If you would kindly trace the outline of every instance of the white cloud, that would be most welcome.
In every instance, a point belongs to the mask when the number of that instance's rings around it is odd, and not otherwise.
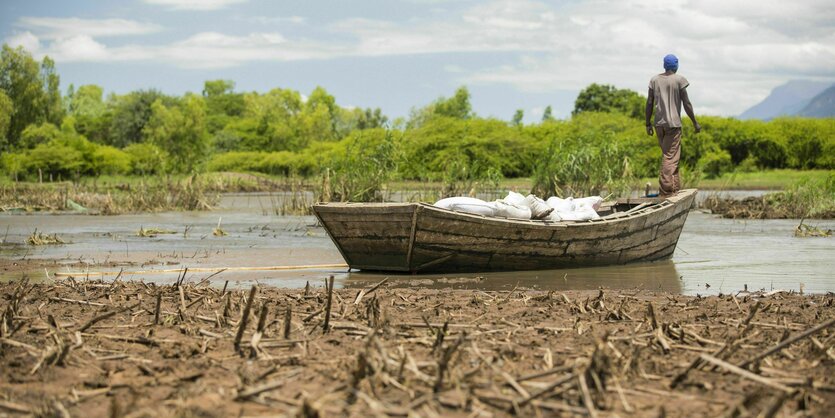
[[[253,33],[243,36],[233,36],[215,32],[201,32],[179,41],[163,45],[129,45],[114,47],[109,47],[86,35],[80,35],[53,40],[46,48],[40,48],[39,56],[48,55],[59,62],[109,62],[132,61],[156,61],[168,63],[185,68],[223,68],[237,66],[248,62],[271,61],[289,61],[319,59],[333,56],[336,52],[332,47],[317,43],[300,41],[290,42],[278,33]]]
[[[87,35],[78,35],[70,37],[58,39],[49,44],[48,48],[42,51],[42,55],[47,55],[59,62],[102,62],[125,61],[136,61],[152,59],[155,57],[153,50],[142,46],[132,45],[117,47],[108,47]]]
[[[242,20],[248,22],[261,24],[266,25],[277,25],[289,23],[294,24],[300,25],[306,23],[307,19],[301,16],[256,16],[252,17],[237,17],[236,20]]]
[[[22,18],[18,24],[30,30],[7,38],[14,43],[66,61],[106,61],[151,60],[191,68],[213,68],[237,66],[253,62],[432,54],[449,54],[452,58],[443,69],[465,83],[502,84],[533,92],[577,90],[593,82],[612,84],[644,93],[649,76],[662,70],[661,57],[671,52],[680,56],[682,73],[692,82],[691,96],[699,112],[736,114],[765,97],[770,89],[790,79],[809,78],[835,81],[835,9],[822,0],[801,0],[792,3],[776,0],[763,0],[755,6],[736,0],[621,0],[552,3],[529,0],[496,0],[488,2],[444,4],[448,11],[402,20],[346,18],[329,25],[302,28],[312,39],[293,36],[294,24],[306,23],[306,18],[295,16],[283,17],[249,16],[234,18],[265,25],[281,25],[282,33],[255,30],[245,35],[232,35],[220,32],[203,32],[157,45],[108,45],[101,37],[144,34],[162,30],[156,25],[120,19],[88,20],[73,18]],[[149,3],[180,9],[217,9],[243,0],[144,0]],[[455,55],[464,53],[493,54],[495,65],[481,68],[454,61]]]
[[[91,37],[87,35],[77,35],[71,37],[58,39],[50,45],[50,50],[55,59],[63,61],[95,61],[108,58],[108,52],[106,46],[96,41]]]
[[[40,49],[40,41],[38,37],[29,31],[25,31],[11,36],[5,39],[4,42],[8,44],[12,47],[16,47],[21,46],[25,49],[31,53],[36,54]]]
[[[162,30],[161,26],[154,24],[122,19],[88,19],[74,18],[22,17],[17,24],[38,33],[41,38],[48,39],[56,39],[84,35],[94,37],[100,37],[149,34]]]
[[[231,5],[245,2],[248,0],[143,0],[144,2],[149,4],[166,6],[171,9],[176,10],[188,10],[205,11],[222,9]]]
[[[254,33],[244,36],[232,36],[214,32],[204,32],[192,36],[187,39],[159,48],[159,56],[167,61],[174,62],[180,66],[191,68],[219,68],[239,65],[245,62],[262,61],[288,61],[304,59],[313,59],[317,57],[317,51],[313,48],[306,50],[300,43],[289,43],[280,33]]]
[[[762,8],[731,0],[714,1],[709,4],[680,1],[621,1],[605,0],[551,6],[539,1],[494,1],[441,21],[418,21],[407,24],[354,19],[342,22],[338,29],[353,34],[357,39],[356,55],[425,54],[459,52],[519,52],[515,60],[495,67],[479,69],[461,78],[467,83],[510,84],[522,90],[539,92],[581,88],[592,82],[602,82],[643,92],[650,75],[661,70],[661,57],[670,51],[680,56],[683,73],[693,81],[692,96],[703,113],[736,114],[760,100],[775,86],[793,78],[835,79],[835,10],[822,1],[804,1],[797,5],[777,1],[765,0]]]

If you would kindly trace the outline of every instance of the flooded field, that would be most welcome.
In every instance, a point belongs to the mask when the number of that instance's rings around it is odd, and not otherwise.
[[[27,275],[36,280],[46,280],[57,272],[138,271],[187,268],[337,264],[345,262],[313,216],[276,216],[273,196],[263,195],[225,195],[220,209],[210,212],[178,212],[100,217],[83,215],[22,215],[0,214],[0,257],[3,261],[0,278],[8,279]],[[393,276],[390,282],[392,286],[475,288],[486,290],[502,290],[517,286],[545,290],[586,290],[601,287],[616,289],[640,288],[693,295],[736,291],[747,287],[752,290],[790,289],[816,293],[835,291],[835,238],[797,238],[792,236],[797,220],[744,221],[723,219],[698,211],[691,211],[672,261],[660,263],[547,271],[447,275]],[[224,271],[211,279],[222,286],[228,279],[232,287],[247,287],[253,282],[284,287],[303,287],[308,281],[318,284],[330,274],[335,275],[337,287],[357,287],[381,280],[386,275],[346,271],[345,267],[283,271]],[[67,244],[31,247],[24,242],[35,230],[60,236]],[[141,274],[132,277],[148,281],[171,282],[177,274]],[[835,220],[806,222],[825,229],[835,229]],[[139,228],[165,231],[151,238],[138,236]],[[196,272],[188,275],[187,280],[201,280],[212,273]],[[212,234],[219,223],[225,237]]]

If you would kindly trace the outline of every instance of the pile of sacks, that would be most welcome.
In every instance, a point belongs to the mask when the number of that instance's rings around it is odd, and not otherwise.
[[[575,199],[571,197],[564,199],[553,197],[544,200],[534,195],[525,196],[511,191],[505,198],[491,202],[469,197],[454,197],[442,199],[436,202],[434,206],[446,209],[487,216],[497,216],[509,218],[558,221],[599,219],[597,211],[604,199],[599,196],[594,196]]]

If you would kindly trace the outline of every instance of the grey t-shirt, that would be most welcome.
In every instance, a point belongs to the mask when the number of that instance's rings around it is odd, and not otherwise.
[[[678,127],[682,126],[680,114],[682,105],[680,92],[690,84],[685,77],[674,73],[670,75],[660,74],[653,77],[649,83],[649,89],[654,92],[655,112],[655,126]]]

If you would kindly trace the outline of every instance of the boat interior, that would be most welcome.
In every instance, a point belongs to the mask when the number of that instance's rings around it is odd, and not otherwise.
[[[660,203],[664,202],[664,199],[656,198],[632,198],[630,199],[621,199],[603,203],[597,212],[601,218],[621,217],[625,215],[630,214],[659,205]]]

